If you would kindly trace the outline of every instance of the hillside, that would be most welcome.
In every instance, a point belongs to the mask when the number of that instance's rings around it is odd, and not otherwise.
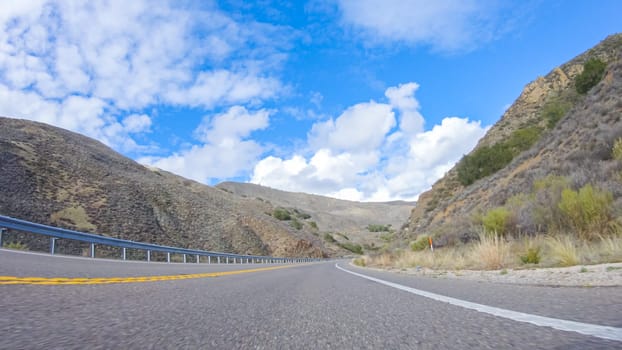
[[[378,246],[383,244],[387,240],[380,237],[387,232],[370,232],[369,225],[398,230],[408,217],[415,204],[406,202],[365,203],[342,200],[312,194],[288,192],[248,183],[223,182],[216,187],[244,197],[257,199],[269,202],[273,205],[292,211],[297,210],[310,216],[309,220],[314,222],[321,233],[341,233],[347,236],[348,240],[363,245],[371,245]],[[337,240],[343,240],[343,235],[332,235]]]
[[[477,236],[484,216],[493,208],[504,207],[503,233],[514,235],[544,233],[554,230],[568,232],[561,222],[554,223],[562,188],[577,191],[588,185],[611,196],[614,212],[607,214],[615,216],[622,207],[621,161],[612,156],[613,145],[622,135],[622,33],[608,37],[593,48],[528,84],[515,102],[481,140],[473,151],[466,156],[428,191],[422,194],[402,234],[405,242],[424,234],[435,236],[439,245],[466,242]],[[582,73],[590,61],[602,61],[604,68],[603,78],[598,84],[582,92],[578,89],[586,75]]]
[[[281,256],[326,256],[329,252],[322,241],[306,228],[298,229],[267,214],[274,210],[270,204],[254,199],[247,199],[156,169],[150,169],[122,156],[99,142],[66,130],[35,122],[0,117],[0,214],[46,224],[138,241],[190,248],[239,253]]]

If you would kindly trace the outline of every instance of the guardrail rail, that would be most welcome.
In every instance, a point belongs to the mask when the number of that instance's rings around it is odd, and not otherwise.
[[[161,252],[167,254],[167,262],[171,263],[171,254],[178,254],[183,255],[183,262],[187,263],[187,256],[195,256],[196,263],[200,263],[200,257],[207,257],[207,263],[297,263],[318,261],[321,259],[315,258],[294,258],[263,256],[246,255],[181,248],[138,242],[77,231],[55,227],[31,222],[6,216],[0,215],[0,249],[2,246],[2,239],[6,229],[21,231],[50,237],[50,254],[55,254],[56,239],[66,239],[90,243],[90,254],[91,258],[95,258],[95,253],[96,245],[102,245],[122,248],[121,257],[123,260],[127,260],[127,249],[146,250],[146,260],[151,262],[151,252]]]

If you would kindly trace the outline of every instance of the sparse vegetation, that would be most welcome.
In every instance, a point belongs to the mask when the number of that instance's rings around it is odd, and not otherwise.
[[[554,128],[558,122],[570,109],[573,105],[568,101],[563,100],[557,98],[547,102],[543,107],[541,114],[543,119],[547,121],[547,127],[550,129]]]
[[[365,257],[361,257],[353,260],[353,264],[359,266],[363,267],[367,266],[366,262]]]
[[[578,251],[574,241],[568,236],[550,237],[547,242],[548,244],[550,255],[556,265],[564,267],[567,266],[572,266],[576,265],[580,263],[580,259]]]
[[[597,58],[591,58],[584,63],[583,68],[583,72],[576,77],[575,83],[576,91],[581,94],[585,94],[601,80],[604,74],[606,66],[606,63]]]
[[[297,230],[301,230],[303,228],[303,224],[295,218],[294,218],[290,221],[290,225]]]
[[[522,263],[527,264],[539,264],[541,259],[540,255],[540,251],[541,251],[540,247],[530,247],[525,254],[525,255],[520,256]]]
[[[277,208],[273,210],[272,216],[277,219],[283,221],[291,220],[291,214],[287,209],[281,208]]]
[[[352,243],[350,242],[346,242],[342,243],[338,243],[338,247],[339,246],[344,249],[351,251],[352,253],[359,254],[359,255],[363,254],[363,249],[361,245]]]
[[[316,222],[314,221],[310,221],[309,224],[310,227],[315,230],[318,230],[318,227]]]
[[[324,240],[329,243],[335,243],[337,242],[333,236],[329,233],[325,233],[324,236]]]
[[[370,232],[389,232],[391,228],[391,225],[370,224],[369,224],[366,229]]]
[[[411,241],[410,247],[412,251],[420,251],[425,249],[429,247],[429,237],[427,236],[421,236],[416,240],[412,242]]]
[[[612,148],[612,158],[618,161],[622,161],[622,138],[618,138],[614,143],[613,147]]]
[[[11,242],[6,244],[5,245],[4,243],[3,248],[18,250],[28,250],[28,246],[25,244],[21,242]]]

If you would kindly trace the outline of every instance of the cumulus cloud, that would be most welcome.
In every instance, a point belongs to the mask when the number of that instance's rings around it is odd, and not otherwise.
[[[135,146],[134,135],[150,131],[151,119],[144,111],[153,106],[197,107],[208,110],[243,103],[257,104],[278,94],[282,87],[281,81],[271,76],[271,68],[280,53],[278,45],[287,45],[287,32],[271,26],[252,22],[240,23],[210,5],[200,7],[189,4],[182,6],[173,1],[153,2],[149,1],[97,0],[85,2],[42,0],[38,1],[12,1],[0,10],[0,114],[45,122],[91,136],[123,151]]]
[[[338,117],[314,124],[307,137],[311,155],[295,154],[288,158],[269,156],[259,161],[254,167],[251,182],[285,190],[313,193],[349,200],[365,201],[416,200],[419,194],[427,189],[450,169],[464,154],[469,152],[486,131],[479,122],[457,117],[447,117],[427,131],[423,130],[424,119],[419,110],[420,106],[414,95],[418,87],[415,82],[388,88],[385,93],[388,103],[371,102],[358,104],[347,109]],[[400,117],[399,125],[394,119],[397,113]]]
[[[196,138],[203,143],[166,157],[142,157],[139,162],[167,170],[191,179],[209,184],[212,179],[218,179],[238,176],[252,169],[259,158],[265,151],[264,146],[250,139],[252,132],[266,128],[269,124],[270,110],[261,110],[252,112],[241,106],[233,106],[223,113],[213,116],[206,116],[194,132]]]
[[[452,51],[468,49],[490,40],[501,30],[499,22],[500,3],[494,1],[472,0],[439,0],[435,1],[417,0],[404,1],[400,0],[385,0],[380,7],[378,2],[373,0],[338,0],[338,5],[341,12],[343,23],[353,28],[372,44],[383,42],[401,42],[414,45],[423,44],[442,51]]]

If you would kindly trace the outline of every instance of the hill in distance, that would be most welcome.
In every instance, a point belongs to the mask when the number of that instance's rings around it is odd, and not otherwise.
[[[349,242],[373,249],[373,247],[381,247],[391,239],[391,234],[399,230],[406,221],[416,203],[399,201],[391,202],[356,202],[303,193],[282,191],[259,185],[248,183],[224,182],[217,185],[216,187],[245,198],[253,198],[270,203],[278,208],[282,208],[292,213],[297,211],[310,216],[309,220],[315,223],[322,238],[327,238],[326,233],[330,234],[338,243],[345,243]]]
[[[307,227],[295,227],[270,215],[274,209],[269,203],[243,197],[189,180],[161,170],[148,168],[120,155],[101,143],[81,135],[41,123],[0,117],[0,214],[40,223],[137,241],[196,249],[259,255],[324,257],[331,253],[322,240]],[[43,245],[47,242],[31,243]]]

